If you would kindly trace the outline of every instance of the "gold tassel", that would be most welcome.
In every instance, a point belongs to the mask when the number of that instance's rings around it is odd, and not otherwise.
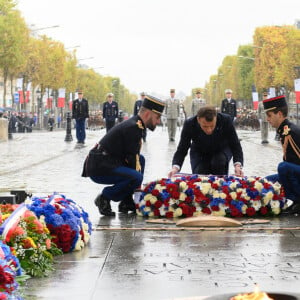
[[[141,164],[140,163],[139,154],[136,154],[136,171],[141,172]]]

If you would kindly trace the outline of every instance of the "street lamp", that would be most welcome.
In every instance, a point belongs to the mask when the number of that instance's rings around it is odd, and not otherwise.
[[[59,25],[52,25],[54,26],[43,27],[41,28],[31,29],[32,32],[37,31],[48,29],[60,27]]]
[[[254,61],[256,59],[252,57],[240,56],[238,56],[238,58],[240,58],[252,60]]]
[[[33,36],[36,37],[38,36],[37,32],[42,30],[56,28],[61,27],[58,25],[54,25],[52,26],[45,27],[39,28],[31,28],[30,30]],[[33,23],[31,26],[35,26]]]
[[[85,60],[90,59],[94,59],[94,57],[89,57],[85,58],[77,59],[77,61]]]
[[[74,48],[78,48],[81,46],[79,45],[75,45],[77,46],[66,47],[65,50],[74,49]]]

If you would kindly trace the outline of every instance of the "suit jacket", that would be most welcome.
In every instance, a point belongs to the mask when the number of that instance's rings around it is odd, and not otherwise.
[[[236,117],[237,113],[236,108],[236,100],[232,99],[230,100],[230,104],[227,98],[226,98],[222,100],[221,107],[221,113],[223,113],[227,114],[231,116],[232,120]]]
[[[201,128],[195,115],[185,121],[181,134],[181,138],[176,151],[173,157],[172,165],[177,165],[181,167],[188,152],[190,147],[190,156],[191,160],[197,160],[198,157],[210,157],[220,152],[224,152],[229,157],[233,156],[233,162],[239,162],[243,165],[243,152],[237,134],[230,117],[226,114],[218,113],[217,116],[216,126],[212,134],[208,136]]]
[[[82,119],[89,118],[89,109],[88,102],[87,100],[83,98],[80,102],[79,99],[74,100],[72,104],[72,118],[75,119]]]

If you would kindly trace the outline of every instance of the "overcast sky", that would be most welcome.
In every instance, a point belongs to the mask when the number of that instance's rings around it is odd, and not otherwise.
[[[44,34],[56,40],[62,41],[66,47],[80,46],[77,50],[77,59],[85,59],[80,62],[94,68],[103,67],[94,70],[104,75],[118,76],[122,83],[132,92],[144,91],[168,96],[170,87],[189,95],[193,87],[203,87],[211,75],[216,73],[224,57],[228,55],[235,55],[239,45],[250,44],[256,27],[274,25],[293,25],[300,16],[300,0],[257,0],[247,1],[225,0],[86,0],[19,0],[17,6],[28,24],[35,24],[36,28],[42,28],[59,24],[58,28],[39,30],[40,34]]]

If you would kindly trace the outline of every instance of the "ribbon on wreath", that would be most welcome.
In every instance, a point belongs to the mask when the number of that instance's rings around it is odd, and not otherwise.
[[[23,203],[19,205],[17,209],[15,209],[12,213],[3,223],[0,228],[0,235],[4,236],[3,237],[3,240],[7,241],[5,242],[9,241],[11,236],[16,229],[20,220],[24,215],[27,210],[28,210],[25,204]]]

